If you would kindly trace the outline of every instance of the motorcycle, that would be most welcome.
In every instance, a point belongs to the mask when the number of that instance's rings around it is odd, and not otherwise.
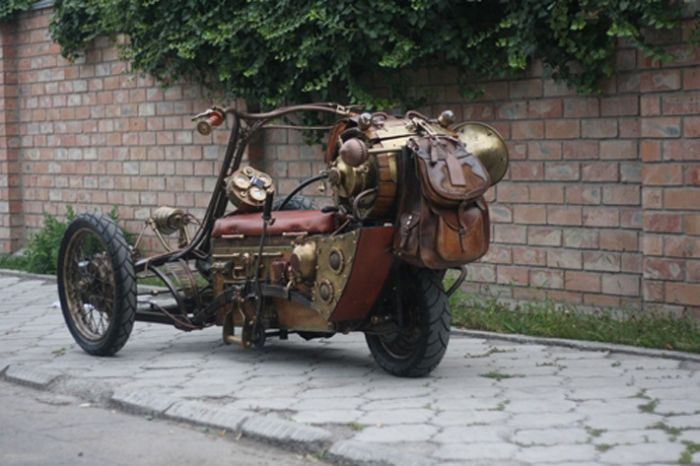
[[[58,286],[62,311],[67,327],[79,346],[93,356],[115,355],[127,341],[135,321],[168,324],[186,332],[221,325],[224,343],[250,348],[263,346],[269,337],[285,339],[293,332],[305,339],[328,338],[337,333],[363,332],[374,360],[386,371],[397,376],[418,377],[430,373],[441,361],[449,341],[450,317],[448,298],[466,278],[466,264],[481,257],[488,249],[490,225],[483,192],[502,178],[508,166],[508,151],[499,133],[488,125],[472,122],[454,123],[454,114],[447,110],[434,119],[412,110],[400,117],[331,103],[288,106],[265,113],[247,113],[235,108],[213,107],[195,117],[197,131],[205,136],[228,121],[230,134],[211,199],[201,220],[180,208],[161,206],[150,215],[133,247],[113,220],[99,213],[83,213],[73,220],[62,239],[58,262]],[[334,116],[325,153],[327,169],[305,180],[282,198],[277,200],[273,177],[241,161],[252,139],[266,129],[308,130],[317,128],[288,122],[303,113],[325,113]],[[314,209],[299,192],[316,182],[331,186],[333,205]],[[136,249],[149,230],[165,250],[161,253],[141,258]],[[447,291],[442,284],[448,268],[459,269],[459,276]],[[157,280],[160,288],[137,287],[137,279]]]

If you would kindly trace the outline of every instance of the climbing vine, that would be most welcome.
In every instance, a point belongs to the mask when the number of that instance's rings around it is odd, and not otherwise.
[[[654,59],[666,59],[662,50],[650,44],[644,32],[678,27],[683,4],[674,0],[496,0],[474,1],[435,0],[192,0],[56,0],[51,32],[66,57],[74,58],[81,54],[96,36],[123,36],[122,54],[136,70],[153,75],[166,83],[188,77],[226,91],[230,96],[244,98],[265,106],[289,102],[332,99],[384,106],[417,97],[403,94],[418,70],[429,70],[432,75],[449,68],[457,70],[465,90],[478,79],[501,78],[523,71],[535,59],[541,59],[548,74],[585,92],[596,92],[600,80],[614,73],[614,55],[620,38],[626,40]],[[10,10],[21,9],[29,0],[9,0]]]

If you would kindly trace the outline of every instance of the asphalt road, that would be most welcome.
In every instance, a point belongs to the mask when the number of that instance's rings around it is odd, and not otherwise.
[[[162,420],[149,421],[142,416],[133,416],[86,404],[75,398],[40,391],[0,381],[0,464],[5,466],[24,465],[68,466],[89,465],[195,465],[200,466],[229,464],[239,466],[325,464],[313,458],[282,451],[264,444],[236,438],[231,434],[201,429]]]

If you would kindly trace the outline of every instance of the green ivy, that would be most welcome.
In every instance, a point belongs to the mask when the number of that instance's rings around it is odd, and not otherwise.
[[[425,68],[435,75],[457,69],[465,95],[473,94],[478,80],[508,77],[525,70],[534,59],[541,58],[547,74],[584,92],[595,92],[602,78],[612,75],[617,40],[624,39],[657,60],[668,59],[661,49],[649,44],[642,32],[677,27],[683,11],[677,0],[496,0],[474,1],[434,0],[186,0],[56,0],[51,32],[66,57],[73,59],[83,52],[95,37],[104,35],[124,37],[123,54],[136,71],[149,73],[167,84],[185,77],[225,91],[230,97],[241,98],[266,106],[317,100],[338,100],[382,106],[408,102],[413,97],[404,94],[418,71]]]
[[[0,3],[0,22],[4,21],[8,19],[13,15],[18,12],[27,11],[36,0],[2,0]]]

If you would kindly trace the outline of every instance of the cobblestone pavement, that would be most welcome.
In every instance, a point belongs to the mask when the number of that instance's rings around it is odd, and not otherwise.
[[[442,364],[428,379],[399,379],[383,373],[373,362],[361,335],[337,336],[329,340],[305,342],[293,336],[289,341],[271,341],[263,350],[246,350],[222,345],[219,327],[185,334],[170,327],[137,322],[129,342],[115,358],[95,358],[83,353],[73,342],[56,307],[55,283],[0,275],[0,370],[9,365],[14,372],[29,369],[61,374],[63,379],[88,380],[95,386],[112,386],[118,393],[150,393],[173,400],[193,400],[225,407],[221,412],[265,414],[268,419],[285,419],[319,427],[331,435],[325,445],[347,462],[375,461],[452,464],[657,464],[700,463],[700,363],[596,351],[453,336]]]

